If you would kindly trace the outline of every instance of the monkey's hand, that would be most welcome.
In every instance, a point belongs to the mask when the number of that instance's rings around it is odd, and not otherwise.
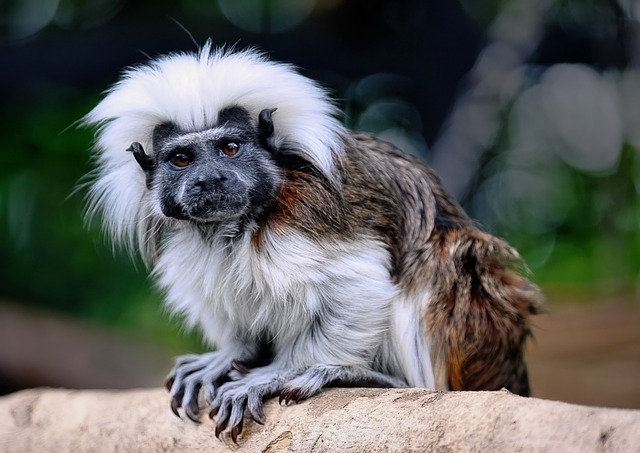
[[[175,365],[168,375],[165,384],[170,393],[171,399],[171,409],[175,415],[179,416],[178,408],[183,408],[186,416],[194,422],[199,422],[199,410],[198,397],[200,389],[204,387],[205,397],[209,402],[213,399],[219,386],[230,379],[229,374],[234,369],[244,373],[249,372],[242,364],[242,355],[221,351],[206,353],[201,355],[191,354],[178,357]]]
[[[210,418],[216,417],[215,433],[218,438],[224,430],[229,428],[231,438],[235,443],[238,435],[242,432],[244,415],[246,410],[257,423],[263,424],[262,402],[265,398],[279,394],[279,403],[298,402],[312,396],[328,385],[380,387],[406,387],[407,383],[400,379],[375,371],[358,367],[317,364],[302,370],[296,370],[276,362],[266,366],[253,369],[241,379],[227,382],[220,386],[214,399],[209,402],[211,409]]]
[[[220,386],[214,398],[207,401],[211,408],[210,417],[216,421],[215,434],[219,439],[222,432],[228,428],[231,439],[235,442],[242,431],[245,412],[248,411],[252,418],[259,424],[263,424],[263,416],[262,403],[265,398],[276,395],[281,392],[286,382],[296,376],[297,372],[284,369],[281,364],[272,363],[266,366],[255,368],[239,379],[226,382]]]

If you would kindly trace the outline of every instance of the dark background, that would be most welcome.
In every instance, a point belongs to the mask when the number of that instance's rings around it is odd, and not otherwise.
[[[3,393],[35,385],[79,387],[121,387],[158,384],[169,355],[202,348],[196,335],[188,335],[162,312],[160,297],[152,288],[143,265],[108,245],[98,226],[83,222],[84,195],[81,183],[91,167],[90,154],[93,132],[77,125],[125,67],[171,51],[194,51],[210,37],[216,45],[258,46],[275,59],[296,64],[304,74],[320,81],[334,93],[345,113],[344,120],[350,128],[371,131],[420,156],[436,169],[449,189],[484,228],[513,242],[529,263],[533,277],[548,293],[550,315],[541,319],[532,351],[534,384],[543,396],[587,403],[640,408],[640,326],[638,314],[640,295],[640,155],[640,86],[638,26],[640,2],[633,0],[252,0],[168,1],[66,0],[0,0],[0,155],[4,157],[0,170],[0,389]],[[617,387],[615,396],[601,390],[599,386]]]

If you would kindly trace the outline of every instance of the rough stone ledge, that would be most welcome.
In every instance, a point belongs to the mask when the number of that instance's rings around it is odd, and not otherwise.
[[[234,451],[259,452],[399,452],[500,451],[627,452],[640,451],[640,411],[580,406],[532,398],[522,398],[506,392],[458,392],[440,393],[422,389],[330,389],[302,403],[286,407],[278,405],[277,400],[268,400],[265,409],[265,426],[248,421],[236,446],[226,437],[221,441],[214,437],[212,422],[205,416],[200,424],[176,418],[169,409],[168,396],[163,389],[103,391],[81,391],[50,389],[35,389],[16,393],[0,398],[0,452],[190,452],[195,451],[222,452]]]

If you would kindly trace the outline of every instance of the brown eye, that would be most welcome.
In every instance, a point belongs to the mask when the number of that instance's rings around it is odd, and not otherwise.
[[[233,156],[237,154],[240,148],[241,147],[237,144],[233,142],[228,142],[230,143],[226,143],[222,148],[222,152],[226,155],[229,156]]]
[[[171,158],[171,162],[178,167],[183,168],[187,166],[191,163],[191,160],[189,156],[185,154],[179,153],[180,154],[176,154]]]

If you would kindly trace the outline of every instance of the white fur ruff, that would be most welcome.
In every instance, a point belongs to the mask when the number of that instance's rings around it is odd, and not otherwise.
[[[297,367],[306,367],[317,363],[349,365],[369,367],[361,351],[374,351],[379,347],[389,328],[390,309],[397,290],[389,278],[388,256],[381,244],[366,240],[349,243],[317,244],[296,233],[280,236],[271,235],[260,249],[254,248],[248,235],[229,249],[220,243],[202,243],[187,229],[172,236],[153,271],[161,288],[166,291],[167,301],[173,311],[185,316],[188,325],[200,327],[211,343],[222,349],[230,346],[225,343],[240,331],[250,337],[258,337],[262,331],[271,333],[275,350],[296,355],[277,358]],[[307,331],[317,318],[322,320],[322,330],[311,336]]]

